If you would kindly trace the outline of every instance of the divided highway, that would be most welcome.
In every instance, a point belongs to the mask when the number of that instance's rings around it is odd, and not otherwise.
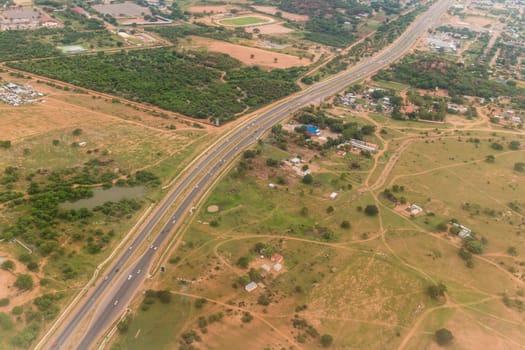
[[[353,83],[371,74],[401,57],[412,45],[446,10],[454,0],[439,0],[427,12],[418,17],[405,33],[390,47],[374,57],[369,58],[357,66],[334,77],[321,82],[288,98],[283,102],[255,117],[240,128],[235,129],[211,150],[204,154],[198,162],[188,169],[187,173],[156,210],[154,214],[126,249],[113,264],[113,268],[104,275],[93,290],[87,294],[61,328],[60,333],[48,341],[37,345],[37,349],[43,348],[42,344],[47,342],[47,349],[74,349],[83,350],[93,348],[96,340],[117,319],[142,283],[159,246],[166,242],[169,233],[177,226],[208,187],[212,185],[226,165],[231,161],[244,149],[253,143],[274,125],[286,118],[291,113],[304,106],[321,101],[325,98],[329,97]],[[180,204],[157,236],[152,232],[154,228],[165,216],[177,200]],[[140,254],[137,251],[150,236],[155,238],[150,241],[146,251],[134,261],[130,259]],[[81,338],[79,327],[89,324]],[[82,340],[75,344],[73,338]]]

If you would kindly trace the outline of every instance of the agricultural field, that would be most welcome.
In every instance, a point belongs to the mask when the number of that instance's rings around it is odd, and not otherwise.
[[[97,265],[109,255],[134,225],[164,193],[160,186],[168,184],[215,135],[198,124],[167,114],[162,116],[152,110],[100,95],[47,82],[1,73],[1,83],[30,84],[35,90],[43,94],[42,101],[18,106],[0,103],[0,213],[0,266],[1,292],[0,315],[0,349],[30,348],[33,341],[45,329],[90,277]]]
[[[520,129],[503,129],[489,122],[485,115],[469,119],[464,116],[448,115],[445,123],[437,124],[395,119],[340,107],[322,109],[307,108],[294,116],[292,121],[275,128],[251,150],[246,151],[202,203],[184,236],[165,261],[166,271],[145,285],[145,289],[170,291],[171,299],[164,307],[183,310],[181,316],[160,311],[160,302],[140,295],[135,301],[138,310],[126,319],[127,329],[115,339],[113,348],[140,349],[143,344],[154,343],[158,349],[214,346],[218,350],[249,339],[254,348],[281,348],[314,349],[324,346],[334,348],[387,348],[416,349],[437,347],[436,341],[451,341],[446,331],[435,332],[444,328],[453,334],[452,348],[475,348],[491,343],[496,348],[515,348],[525,342],[524,302],[525,274],[522,247],[525,233],[523,171],[525,133]],[[378,147],[371,153],[330,146],[339,137],[361,139]],[[300,125],[319,125],[319,135],[307,134]],[[455,223],[470,229],[470,237],[460,238]],[[382,83],[404,93],[407,85]],[[152,320],[175,325],[169,331]],[[247,292],[248,282],[256,282],[254,291]]]

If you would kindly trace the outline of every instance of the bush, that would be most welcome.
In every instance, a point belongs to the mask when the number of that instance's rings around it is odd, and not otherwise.
[[[451,331],[445,328],[441,328],[435,332],[435,338],[437,343],[441,346],[443,346],[448,344],[454,339],[453,335]]]
[[[10,260],[6,260],[1,264],[1,268],[4,270],[13,270],[15,266],[14,262]]]
[[[8,305],[10,301],[9,298],[1,298],[0,301],[0,307],[5,306],[7,306]]]
[[[522,162],[518,162],[514,164],[514,170],[517,172],[525,172],[525,163]]]
[[[345,229],[349,229],[351,226],[350,222],[347,220],[343,220],[341,223],[341,228]]]
[[[253,316],[248,312],[244,312],[242,317],[241,320],[244,323],[248,323],[252,321],[253,320]]]
[[[511,141],[509,144],[509,149],[514,150],[519,150],[520,148],[520,142],[518,141]]]
[[[333,341],[333,337],[331,335],[325,334],[321,336],[320,341],[323,347],[328,347],[332,345]]]
[[[195,305],[196,308],[202,308],[207,301],[206,299],[201,298],[196,300],[194,305]]]
[[[379,211],[376,205],[367,205],[364,210],[365,214],[369,216],[373,216],[377,215]]]

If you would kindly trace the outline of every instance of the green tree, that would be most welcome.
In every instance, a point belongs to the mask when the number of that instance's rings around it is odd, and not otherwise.
[[[237,261],[237,265],[240,267],[244,269],[248,268],[249,262],[249,258],[246,256],[241,256]]]
[[[439,283],[435,285],[430,285],[427,289],[427,294],[433,299],[438,299],[438,298],[443,296],[447,289],[445,285],[443,283]]]
[[[376,205],[367,205],[364,210],[365,214],[369,216],[373,216],[377,215],[379,211]]]
[[[311,174],[307,174],[303,177],[302,182],[305,184],[312,184],[313,182],[313,176]]]
[[[480,254],[484,252],[483,251],[484,247],[482,242],[475,239],[467,239],[464,243],[465,249],[466,249],[472,253],[476,254]]]
[[[22,290],[31,290],[33,287],[33,281],[31,276],[26,274],[19,274],[14,284],[15,287]]]
[[[347,220],[343,220],[341,223],[341,228],[345,229],[349,229],[351,226],[350,222]]]
[[[485,161],[488,163],[493,163],[495,162],[495,158],[494,155],[487,155]]]
[[[453,335],[451,331],[445,328],[441,328],[435,332],[435,339],[437,343],[441,346],[444,346],[449,344],[453,339]]]

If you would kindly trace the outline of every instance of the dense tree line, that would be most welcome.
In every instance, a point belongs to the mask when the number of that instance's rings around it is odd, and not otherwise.
[[[374,79],[380,80],[395,81],[407,84],[417,88],[426,89],[434,89],[436,88],[447,89],[450,96],[465,95],[482,97],[487,98],[498,96],[512,96],[521,93],[519,89],[514,88],[508,85],[489,80],[485,67],[481,66],[464,67],[461,63],[453,62],[445,58],[435,54],[426,54],[417,56],[411,55],[405,58],[398,63],[394,65],[388,70],[383,70],[374,76]]]
[[[224,121],[234,119],[236,114],[242,112],[248,107],[258,107],[283,97],[300,89],[294,82],[304,68],[278,69],[268,72],[258,68],[242,66],[240,62],[224,54],[200,52],[180,53],[168,48],[118,53],[109,55],[104,54],[56,58],[45,60],[10,63],[14,67],[69,82],[76,85],[118,95],[141,102],[147,102],[174,111],[198,118],[218,118]]]

